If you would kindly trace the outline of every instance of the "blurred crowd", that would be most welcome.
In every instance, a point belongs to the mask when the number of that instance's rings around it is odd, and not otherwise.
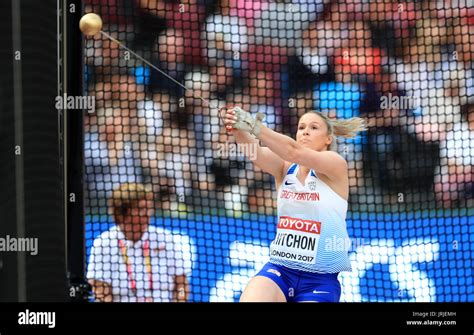
[[[264,112],[267,126],[294,137],[299,116],[315,108],[337,118],[364,117],[370,124],[369,130],[357,139],[340,141],[337,150],[349,160],[350,202],[377,203],[368,194],[382,194],[381,202],[411,202],[421,208],[430,203],[441,208],[473,206],[474,126],[474,9],[470,0],[391,1],[387,0],[180,0],[86,0],[86,12],[95,12],[102,16],[105,31],[186,87],[184,88],[99,34],[85,41],[87,93],[96,97],[96,113],[86,115],[85,129],[86,197],[88,209],[106,208],[111,190],[125,182],[149,183],[158,197],[157,205],[164,210],[199,210],[209,208],[274,214],[276,198],[272,179],[235,152],[223,154],[222,144],[235,142],[220,124],[219,107],[238,105],[250,112]]]

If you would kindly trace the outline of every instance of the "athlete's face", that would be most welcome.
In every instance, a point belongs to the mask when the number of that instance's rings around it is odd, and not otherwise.
[[[296,136],[296,141],[301,145],[312,149],[318,151],[322,151],[327,150],[329,146],[332,141],[332,136],[328,134],[328,128],[326,123],[323,118],[316,114],[310,112],[305,114],[300,118],[298,126],[298,130]]]

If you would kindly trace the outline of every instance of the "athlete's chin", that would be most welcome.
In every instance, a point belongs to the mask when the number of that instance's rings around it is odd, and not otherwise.
[[[311,144],[311,141],[307,140],[301,140],[299,141],[300,145],[305,146],[311,146],[312,142]]]
[[[317,150],[314,148],[314,144],[310,141],[306,140],[305,141],[301,141],[300,144],[302,146],[313,150]]]

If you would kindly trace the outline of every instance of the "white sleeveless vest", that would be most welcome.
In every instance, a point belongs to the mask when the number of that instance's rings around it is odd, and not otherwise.
[[[278,222],[276,236],[270,247],[270,262],[290,268],[309,272],[322,273],[337,273],[343,271],[351,271],[351,266],[348,254],[350,247],[350,240],[347,233],[346,223],[347,201],[341,197],[317,176],[315,172],[311,169],[303,186],[296,176],[300,166],[292,164],[288,170],[279,189],[277,202],[278,210]]]

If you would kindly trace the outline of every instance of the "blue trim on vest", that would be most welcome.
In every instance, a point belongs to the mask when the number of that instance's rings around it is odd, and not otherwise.
[[[287,175],[293,174],[297,166],[297,165],[295,162],[293,165],[292,164],[288,170]]]

